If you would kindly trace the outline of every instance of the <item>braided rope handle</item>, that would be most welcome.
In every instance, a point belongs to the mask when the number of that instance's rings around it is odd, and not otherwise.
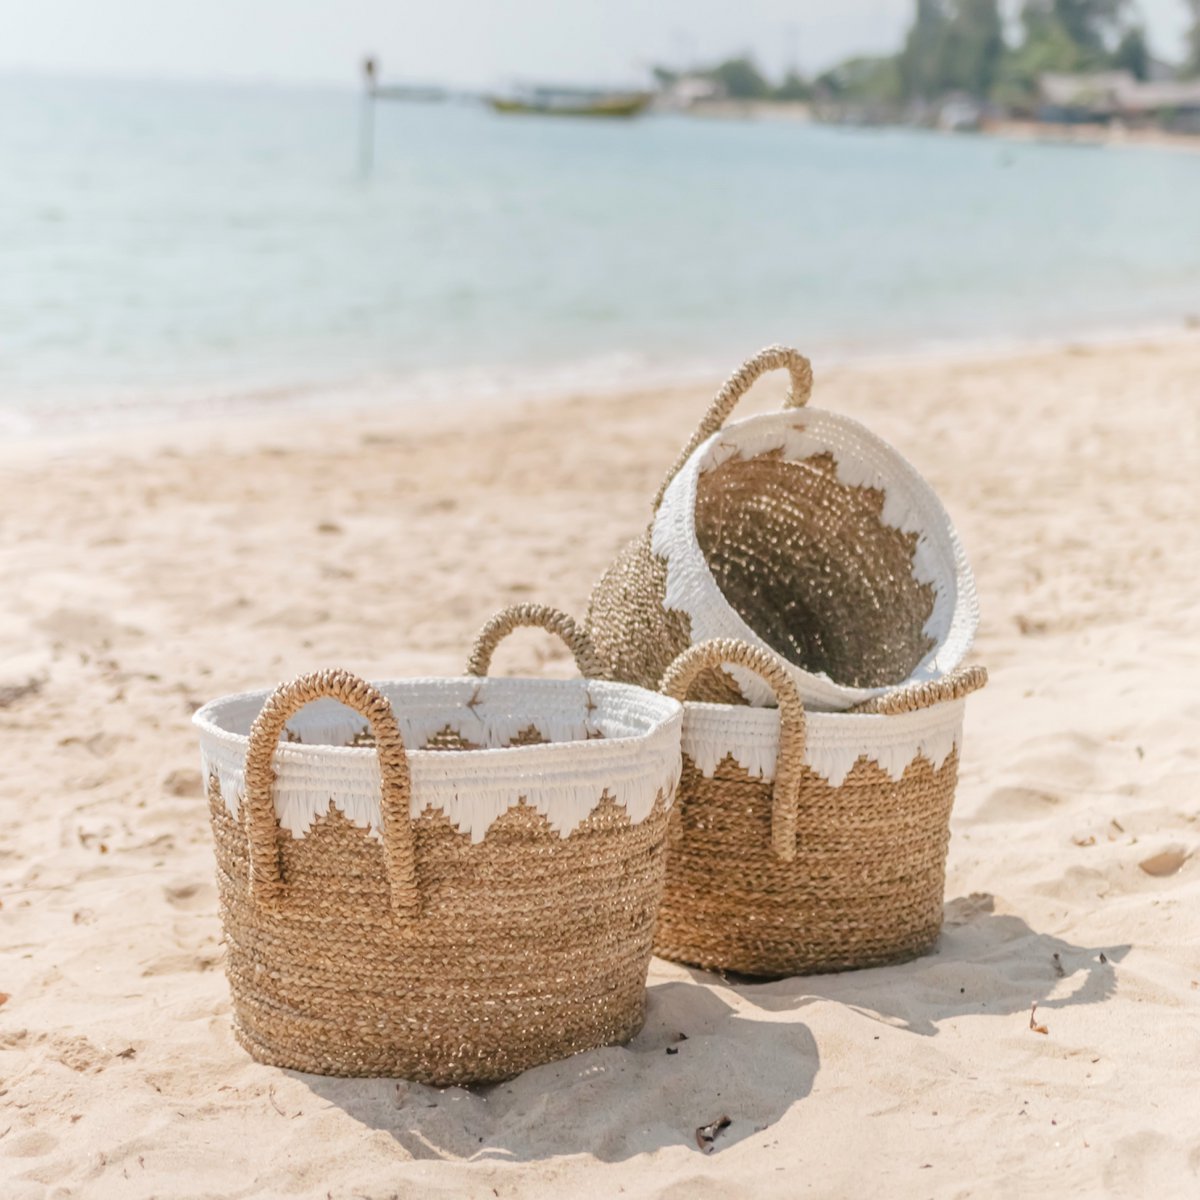
[[[741,398],[762,374],[785,367],[790,375],[790,389],[784,403],[784,408],[804,406],[811,396],[813,378],[810,360],[793,348],[774,345],[765,348],[746,361],[726,381],[714,399],[696,431],[669,471],[654,500],[653,509],[657,511],[670,484],[697,448],[723,425]]]
[[[733,639],[714,639],[694,645],[677,657],[667,669],[660,686],[662,693],[683,702],[699,674],[705,670],[729,664],[740,666],[754,672],[773,690],[779,705],[780,739],[773,792],[771,838],[773,850],[784,862],[795,859],[798,795],[803,773],[806,736],[806,721],[803,703],[782,661],[770,652]]]
[[[941,703],[962,698],[984,686],[989,678],[986,669],[981,666],[960,666],[939,680],[913,683],[881,694],[860,703],[848,710],[853,713],[896,714],[916,711]]]
[[[466,669],[469,676],[487,676],[494,652],[500,642],[517,628],[526,627],[539,628],[555,635],[568,647],[582,676],[589,679],[599,679],[602,673],[586,634],[570,616],[550,606],[523,602],[503,609],[487,621],[476,637]]]
[[[377,688],[349,672],[333,669],[305,675],[279,687],[270,696],[252,725],[245,767],[245,781],[252,896],[266,905],[277,907],[285,893],[277,844],[277,823],[272,792],[275,779],[274,755],[287,721],[305,705],[327,696],[353,708],[368,721],[374,733],[381,774],[381,835],[393,910],[414,917],[419,912],[419,895],[416,880],[414,841],[410,815],[411,782],[404,745],[390,702]]]

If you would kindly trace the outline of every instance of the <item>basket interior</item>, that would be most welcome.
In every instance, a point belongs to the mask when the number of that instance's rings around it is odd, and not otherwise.
[[[377,684],[392,703],[393,713],[405,744],[410,751],[468,751],[647,736],[664,718],[662,697],[622,685],[576,680],[466,679],[410,680]],[[288,720],[282,739],[307,746],[357,747],[374,745],[375,738],[364,716],[328,697],[306,705]],[[214,703],[212,717],[222,730],[245,738],[265,698],[265,693],[254,693]]]
[[[476,751],[488,748],[549,744],[553,739],[547,736],[533,723],[509,737],[502,737],[489,744],[470,741],[468,736],[451,724],[446,726],[412,748],[437,751]],[[340,744],[346,746],[375,746],[376,738],[364,721],[362,727],[340,743],[331,742],[320,733],[310,731],[308,744]],[[289,725],[285,731],[286,740],[293,743],[305,744],[304,732]],[[583,735],[586,740],[605,737],[603,730],[584,730]],[[564,740],[581,740],[575,737]]]
[[[700,474],[696,485],[695,526],[698,543],[726,600],[763,641],[794,664],[846,686],[879,687],[906,680],[935,644],[924,630],[934,609],[935,588],[913,576],[918,533],[901,531],[883,522],[884,493],[878,489],[839,483],[833,456],[827,452],[792,461],[776,450],[747,458],[736,456]]]

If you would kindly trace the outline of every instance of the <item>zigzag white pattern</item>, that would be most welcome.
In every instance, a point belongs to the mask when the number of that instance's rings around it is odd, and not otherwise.
[[[832,786],[840,787],[857,761],[864,759],[878,763],[894,781],[899,781],[907,767],[921,755],[938,769],[960,742],[966,700],[958,699],[908,713],[882,714],[807,713],[804,762]],[[720,762],[730,755],[750,776],[769,781],[775,778],[779,741],[779,711],[775,709],[688,703],[685,707],[682,737],[682,752],[706,776],[711,778]]]
[[[416,818],[429,807],[442,810],[456,827],[479,843],[497,818],[521,801],[539,810],[561,836],[568,836],[607,796],[624,808],[635,825],[648,818],[658,797],[672,804],[680,773],[680,707],[673,700],[624,685],[580,680],[496,679],[409,680],[377,685],[392,702],[406,747],[420,747],[449,726],[470,743],[489,748],[467,753],[410,749],[408,759],[412,785],[411,814]],[[276,753],[275,809],[281,825],[299,838],[332,806],[377,837],[380,829],[380,772],[374,748],[345,745],[367,724],[362,717],[332,700],[312,704],[287,723],[302,742],[281,742]],[[245,793],[244,770],[249,728],[269,693],[259,692],[230,697],[205,706],[194,719],[200,731],[202,768],[206,779],[215,778],[227,810],[236,818]],[[549,743],[510,747],[512,739],[533,725]]]
[[[833,455],[838,481],[848,486],[868,486],[884,492],[883,521],[893,528],[918,534],[913,563],[913,578],[934,588],[934,606],[923,630],[935,645],[903,683],[939,679],[961,663],[972,643],[979,617],[972,573],[948,515],[928,484],[899,453],[856,421],[814,407],[746,418],[717,432],[698,448],[667,489],[652,527],[651,550],[668,565],[663,607],[688,614],[693,643],[713,638],[733,638],[769,649],[725,599],[701,551],[695,530],[694,515],[699,476],[736,455],[751,457],[778,450],[793,462],[826,452]],[[825,672],[810,672],[790,664],[792,676],[804,702],[815,710],[843,710],[888,689],[858,688],[836,684]],[[738,666],[724,668],[737,682],[748,702],[759,707],[774,704],[774,698],[756,675]]]

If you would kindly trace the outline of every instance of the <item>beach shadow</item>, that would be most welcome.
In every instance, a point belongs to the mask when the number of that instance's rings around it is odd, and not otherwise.
[[[646,1026],[626,1047],[606,1047],[528,1071],[510,1081],[485,1087],[440,1089],[391,1080],[338,1079],[288,1072],[367,1128],[387,1132],[412,1158],[523,1162],[584,1153],[606,1162],[620,1161],[670,1145],[686,1145],[700,1155],[695,1130],[727,1115],[732,1123],[720,1133],[714,1148],[717,1153],[751,1136],[762,1136],[793,1105],[809,1094],[820,1064],[816,1042],[806,1025],[757,1019],[738,1012],[713,992],[679,980],[650,985]]]
[[[1084,947],[1034,930],[1019,916],[995,913],[994,896],[976,893],[947,902],[942,933],[931,952],[908,963],[836,974],[801,976],[771,981],[692,970],[690,974],[698,982],[721,981],[749,1003],[766,1012],[792,1011],[821,1000],[841,1003],[886,1024],[925,1036],[936,1036],[941,1022],[969,1014],[1011,1015],[1029,1011],[1036,1000],[1040,1013],[1082,1004],[1102,1003],[1114,994],[1117,984],[1115,966],[1129,953],[1129,944]]]
[[[821,1063],[815,1039],[805,1023],[777,1018],[823,1000],[841,1004],[878,1022],[923,1036],[937,1036],[941,1023],[968,1014],[1013,1017],[1039,1004],[1039,1020],[1054,1009],[1106,1001],[1118,986],[1115,967],[1128,953],[1129,945],[1085,947],[1034,930],[1018,916],[996,913],[993,896],[975,893],[947,903],[944,929],[932,952],[908,963],[859,971],[763,981],[690,969],[691,982],[675,980],[649,986],[646,1027],[626,1046],[607,1047],[533,1069],[508,1082],[484,1087],[437,1089],[390,1079],[360,1080],[291,1074],[365,1127],[388,1133],[412,1158],[523,1162],[586,1153],[602,1161],[618,1161],[674,1144],[696,1148],[695,1130],[726,1115],[732,1122],[715,1143],[717,1153],[751,1136],[770,1137],[769,1128],[810,1092]]]

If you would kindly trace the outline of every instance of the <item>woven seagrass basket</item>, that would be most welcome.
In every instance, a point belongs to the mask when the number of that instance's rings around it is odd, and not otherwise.
[[[679,771],[680,710],[675,702],[629,686],[584,680],[440,679],[370,685],[340,670],[300,678],[278,690],[217,700],[197,713],[210,801],[236,1038],[254,1057],[268,1064],[331,1075],[392,1075],[440,1085],[504,1079],[532,1066],[632,1036],[643,1024],[646,971],[663,880],[666,825]]]
[[[683,701],[706,671],[730,663],[755,673],[779,700],[777,709],[689,702],[684,705],[683,772],[671,824],[666,884],[655,941],[655,953],[680,962],[756,976],[778,976],[850,969],[902,961],[929,949],[941,928],[946,857],[966,695],[986,683],[983,667],[962,667],[940,681],[901,688],[844,713],[806,712],[790,674],[777,656],[744,643],[716,640],[690,647],[669,667],[662,691]]]
[[[605,677],[653,688],[676,656],[694,642],[725,637],[774,651],[784,659],[800,696],[814,710],[843,710],[900,685],[937,681],[960,664],[972,642],[978,618],[972,574],[948,516],[931,488],[893,448],[849,417],[805,407],[813,385],[810,363],[795,350],[772,346],[751,359],[725,383],[659,491],[650,528],[620,553],[593,590],[585,628]],[[786,367],[792,380],[786,410],[724,425],[737,402],[762,372]],[[696,697],[716,702],[770,704],[771,696],[754,674],[735,666],[706,672],[697,683]]]

